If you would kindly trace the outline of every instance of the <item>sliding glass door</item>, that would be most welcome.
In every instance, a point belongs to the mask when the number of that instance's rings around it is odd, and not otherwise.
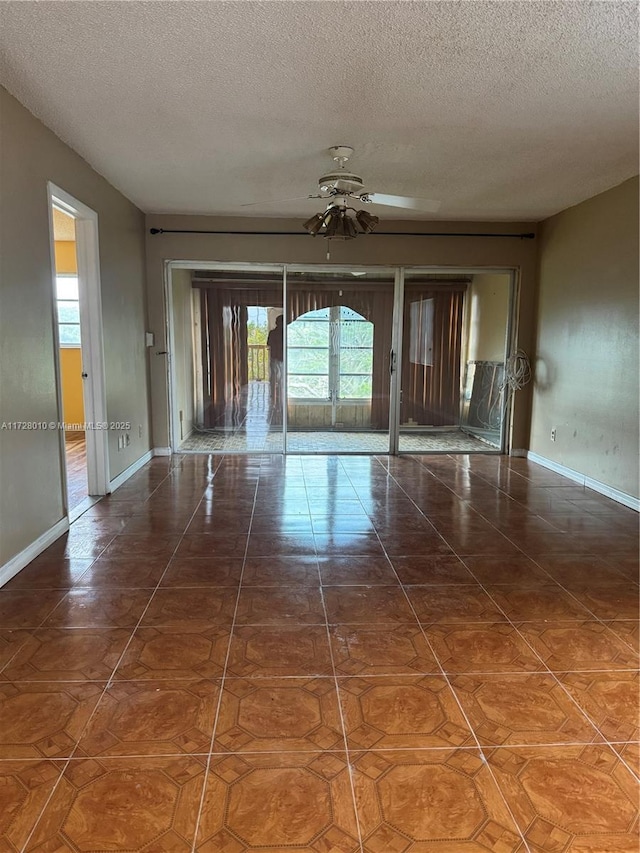
[[[186,452],[366,453],[499,452],[504,445],[505,371],[512,293],[510,272],[463,271],[458,273],[398,268],[252,265],[212,265],[208,269],[176,270],[172,282],[173,347],[172,406],[174,448]]]
[[[406,271],[404,278],[398,443],[398,452],[440,453],[498,452],[502,447],[505,409],[504,382],[511,285],[510,273],[445,273]]]
[[[353,268],[328,270],[304,268],[287,272],[286,384],[287,388],[287,451],[292,452],[388,453],[389,449],[390,405],[390,356],[392,337],[395,276],[393,270],[370,270]]]
[[[191,286],[193,291],[196,418],[194,429],[178,449],[182,451],[221,452],[284,452],[282,402],[284,398],[283,353],[283,267],[227,267],[192,271]],[[174,329],[175,325],[175,297],[174,293]]]

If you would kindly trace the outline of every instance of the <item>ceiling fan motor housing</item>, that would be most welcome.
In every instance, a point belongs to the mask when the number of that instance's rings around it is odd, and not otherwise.
[[[326,192],[333,190],[340,192],[356,192],[362,190],[364,186],[363,180],[360,176],[343,170],[339,170],[322,176],[319,180],[319,187],[321,191]]]

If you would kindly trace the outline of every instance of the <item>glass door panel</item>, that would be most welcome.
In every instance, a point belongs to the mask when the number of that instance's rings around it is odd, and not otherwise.
[[[180,447],[180,451],[223,452],[284,452],[282,407],[284,396],[283,349],[283,268],[256,267],[234,268],[214,267],[210,270],[193,272],[195,327],[194,341],[197,419],[193,433]]]
[[[509,309],[510,275],[447,274],[406,272],[404,288],[402,351],[400,361],[400,391],[398,451],[419,453],[438,452],[450,453],[499,452],[502,446],[504,403],[502,390]]]
[[[289,271],[287,277],[287,452],[346,453],[387,453],[389,448],[390,358],[394,296],[394,275],[393,271],[335,270]]]

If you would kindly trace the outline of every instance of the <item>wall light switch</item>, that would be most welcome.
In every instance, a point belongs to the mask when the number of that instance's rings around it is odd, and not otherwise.
[[[148,349],[149,348],[154,346],[154,333],[150,332],[145,332],[145,345]]]

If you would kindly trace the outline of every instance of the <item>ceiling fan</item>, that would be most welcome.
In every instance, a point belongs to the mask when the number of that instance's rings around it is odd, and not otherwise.
[[[440,208],[440,201],[379,193],[365,190],[363,178],[345,168],[355,149],[349,146],[334,146],[328,149],[331,157],[337,163],[337,167],[319,178],[318,185],[319,193],[293,198],[282,199],[265,202],[255,202],[241,205],[245,207],[267,203],[278,203],[306,199],[322,199],[328,201],[325,212],[316,214],[302,225],[313,236],[319,235],[331,239],[347,240],[355,237],[360,233],[371,233],[379,223],[379,218],[365,210],[357,210],[349,203],[372,204],[430,213],[434,213]],[[348,211],[353,211],[354,217],[350,216]],[[359,233],[356,223],[361,228]]]

